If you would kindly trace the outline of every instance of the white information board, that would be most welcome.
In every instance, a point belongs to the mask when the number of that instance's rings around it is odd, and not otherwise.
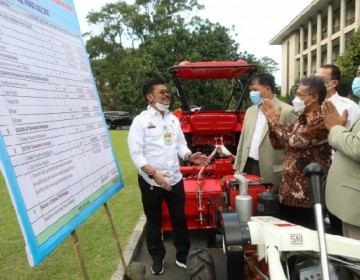
[[[74,6],[72,0],[0,0],[0,166],[8,187],[26,243],[26,250],[30,266],[37,265],[78,226],[124,186],[120,170],[114,154],[103,116],[97,92],[84,46]]]

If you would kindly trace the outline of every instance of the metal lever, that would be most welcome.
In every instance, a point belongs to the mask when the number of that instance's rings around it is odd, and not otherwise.
[[[322,211],[322,187],[323,177],[325,173],[324,168],[320,164],[316,163],[311,163],[305,167],[304,171],[304,175],[307,179],[309,183],[314,203],[315,216],[316,220],[316,226],[318,235],[320,251],[321,261],[322,279],[329,280],[329,264],[328,260],[326,243],[325,238],[324,221]]]
[[[311,163],[305,167],[304,172],[305,177],[307,177],[310,186],[313,199],[314,203],[315,204],[319,203],[320,205],[322,202],[322,189],[323,177],[325,173],[324,169],[323,168],[320,164],[316,163]]]

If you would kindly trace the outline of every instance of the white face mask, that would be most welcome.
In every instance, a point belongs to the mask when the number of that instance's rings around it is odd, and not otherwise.
[[[155,100],[155,105],[157,108],[159,110],[164,112],[168,110],[169,106],[170,105],[166,105],[156,102]]]
[[[166,112],[168,110],[169,106],[170,105],[165,105],[160,103],[155,100],[154,96],[152,96],[154,101],[153,101],[156,108],[160,111]]]
[[[292,102],[294,109],[295,112],[298,116],[304,113],[305,109],[308,106],[306,105],[305,104],[305,100],[307,100],[310,96],[304,100],[301,100],[297,95],[292,101]]]

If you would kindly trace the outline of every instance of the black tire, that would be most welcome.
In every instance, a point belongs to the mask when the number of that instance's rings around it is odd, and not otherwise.
[[[110,121],[107,121],[106,123],[108,130],[112,129],[112,126]]]
[[[189,254],[187,260],[187,280],[216,280],[215,268],[214,264],[213,259],[208,249],[204,248],[199,248],[191,250]]]

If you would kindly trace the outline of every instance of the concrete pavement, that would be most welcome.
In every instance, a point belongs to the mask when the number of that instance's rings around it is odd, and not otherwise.
[[[140,248],[142,245],[144,237],[144,227],[146,222],[146,218],[144,214],[139,218],[139,219],[137,224],[134,229],[132,235],[131,235],[125,248],[122,249],[123,254],[126,265],[127,266],[133,261],[134,261],[138,253]],[[111,280],[123,280],[124,278],[124,271],[122,263],[120,261],[114,274],[112,275]]]
[[[187,279],[187,270],[180,268],[175,264],[175,250],[173,243],[172,234],[169,232],[164,234],[164,242],[167,252],[165,257],[164,272],[162,275],[152,275],[151,268],[152,261],[147,251],[145,242],[144,241],[144,235],[143,231],[146,221],[144,214],[140,218],[126,246],[123,250],[123,253],[126,265],[128,265],[134,261],[144,263],[146,266],[146,271],[145,280],[151,280],[155,279],[160,280],[168,279],[175,280],[180,280]],[[208,248],[209,251],[214,261],[216,275],[216,279],[227,279],[226,257],[221,248]],[[207,233],[204,231],[190,231],[191,248],[190,250],[197,248],[207,248]],[[111,280],[123,280],[124,271],[121,262],[119,262],[117,269],[111,278]]]

